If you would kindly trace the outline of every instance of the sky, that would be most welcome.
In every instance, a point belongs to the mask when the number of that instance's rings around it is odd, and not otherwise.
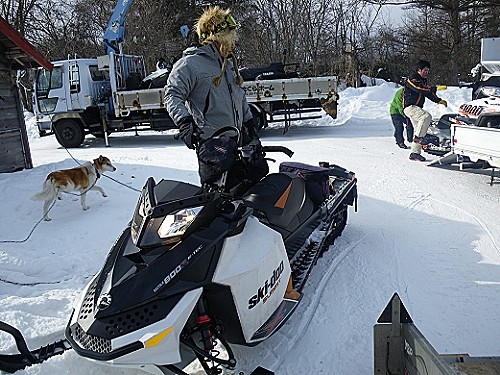
[[[408,160],[409,152],[396,146],[388,110],[390,101],[397,88],[394,84],[386,83],[376,87],[350,88],[340,91],[339,114],[336,120],[324,115],[319,119],[296,122],[285,136],[281,123],[260,133],[263,145],[283,145],[296,152],[291,160],[315,165],[321,161],[329,161],[355,172],[358,179],[358,212],[350,206],[348,223],[342,235],[316,265],[303,290],[303,297],[295,313],[274,336],[253,348],[235,346],[239,370],[247,374],[259,365],[281,374],[305,374],[364,375],[373,373],[373,327],[394,292],[398,293],[415,323],[440,354],[468,353],[472,356],[500,356],[500,231],[500,179],[490,186],[489,171],[461,171],[456,166],[434,167]],[[102,265],[109,250],[132,216],[138,193],[149,176],[198,183],[196,155],[168,133],[113,134],[110,138],[111,147],[105,147],[102,141],[89,136],[82,147],[65,151],[52,136],[39,138],[32,118],[26,118],[34,169],[0,175],[0,263],[0,320],[17,327],[25,336],[29,347],[33,349],[60,338],[70,317],[73,301]],[[47,174],[55,170],[75,167],[76,163],[94,159],[102,154],[110,158],[118,170],[106,174],[119,182],[102,177],[98,183],[109,195],[105,198],[95,191],[87,194],[88,211],[82,211],[77,196],[65,195],[50,212],[51,222],[42,222],[30,233],[42,216],[42,202],[29,200],[39,190]],[[137,375],[137,371],[89,361],[70,350],[43,363],[18,372],[18,374]],[[472,95],[469,88],[450,87],[438,94],[448,101],[448,108],[427,102],[425,107],[436,118],[454,111]],[[14,343],[10,336],[0,333],[0,353],[14,352]],[[269,166],[274,173],[287,157],[276,154],[277,162]],[[438,158],[424,153],[430,161]]]

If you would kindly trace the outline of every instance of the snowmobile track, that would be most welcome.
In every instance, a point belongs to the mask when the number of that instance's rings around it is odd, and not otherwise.
[[[330,258],[324,258],[325,262],[329,262],[330,264],[317,285],[315,284],[314,293],[310,294],[311,299],[305,310],[302,313],[299,322],[293,321],[299,325],[293,325],[294,332],[286,348],[276,348],[281,353],[292,351],[304,336],[316,312],[322,297],[324,291],[330,280],[332,275],[341,265],[343,261],[357,246],[361,242],[365,239],[367,235],[364,235],[355,242],[346,248],[340,249],[338,253],[332,252],[333,256]],[[282,356],[276,356],[273,352],[273,356],[278,359],[271,366],[277,374],[286,373],[280,370],[281,367],[286,360],[286,358]],[[291,321],[295,318],[292,317],[290,321]]]

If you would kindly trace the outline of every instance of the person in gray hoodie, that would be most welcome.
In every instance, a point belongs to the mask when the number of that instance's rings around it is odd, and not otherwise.
[[[202,136],[209,137],[218,129],[228,126],[234,126],[251,134],[249,138],[258,138],[252,113],[245,97],[245,93],[241,85],[244,81],[238,71],[236,60],[232,52],[237,38],[236,30],[240,26],[232,16],[229,9],[223,9],[217,6],[207,8],[195,25],[201,46],[190,47],[183,52],[183,57],[176,62],[168,78],[165,90],[165,101],[167,112],[179,128],[179,136],[189,148],[195,150]]]
[[[258,140],[254,119],[245,97],[245,92],[241,86],[243,79],[238,71],[236,59],[232,53],[237,36],[236,29],[240,26],[233,18],[229,9],[223,9],[217,6],[208,8],[201,16],[196,25],[196,30],[201,46],[197,47],[191,47],[185,50],[181,59],[176,62],[168,78],[165,90],[165,101],[167,112],[179,128],[179,136],[190,149],[199,149],[202,133],[205,137],[209,137],[218,129],[228,126],[234,126],[246,133],[245,141]],[[290,276],[284,298],[296,299],[300,298],[300,293],[293,289],[292,277]],[[252,184],[269,172],[266,163],[261,173],[252,173]]]

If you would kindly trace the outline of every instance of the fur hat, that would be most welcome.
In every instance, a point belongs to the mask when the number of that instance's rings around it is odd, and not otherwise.
[[[213,79],[214,84],[218,87],[221,81],[223,73],[226,69],[228,57],[231,57],[235,69],[237,73],[237,82],[240,86],[244,80],[239,73],[236,59],[232,53],[232,49],[237,39],[236,29],[241,25],[232,17],[230,9],[223,9],[218,6],[211,6],[205,10],[196,23],[195,28],[201,44],[206,44],[212,42],[217,42],[221,56],[223,57],[223,65],[221,70],[221,74]]]
[[[217,41],[220,45],[221,53],[224,57],[228,56],[233,46],[237,39],[236,29],[240,26],[231,15],[230,9],[223,9],[218,6],[212,6],[205,10],[198,20],[195,26],[201,44]]]

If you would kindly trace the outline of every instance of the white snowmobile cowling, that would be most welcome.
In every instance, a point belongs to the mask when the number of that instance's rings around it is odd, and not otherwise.
[[[219,263],[216,270],[213,281],[230,287],[241,322],[243,332],[246,342],[259,341],[251,339],[254,334],[274,312],[283,300],[291,270],[281,235],[277,232],[261,223],[254,217],[249,217],[243,233],[226,239]]]

